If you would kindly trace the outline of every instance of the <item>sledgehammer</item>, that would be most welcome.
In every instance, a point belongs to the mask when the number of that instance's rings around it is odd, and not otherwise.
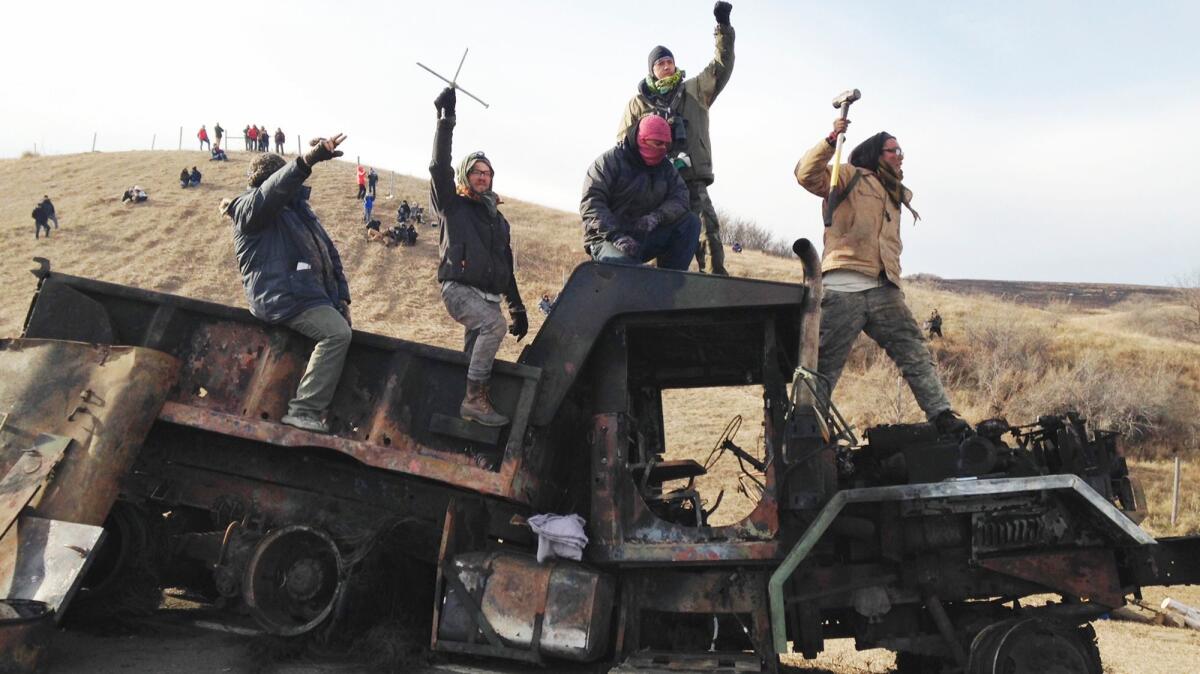
[[[843,92],[833,99],[832,103],[833,107],[840,110],[840,119],[845,120],[848,118],[848,111],[851,104],[861,98],[861,92],[857,89],[851,89]],[[838,184],[840,159],[841,152],[845,137],[845,133],[840,133],[837,139],[830,184],[831,195]]]

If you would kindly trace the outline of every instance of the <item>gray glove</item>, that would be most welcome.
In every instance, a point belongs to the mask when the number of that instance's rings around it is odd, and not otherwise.
[[[652,212],[637,219],[633,224],[634,229],[640,232],[648,233],[654,230],[660,223],[661,215]]]
[[[629,236],[623,236],[613,241],[613,245],[625,255],[636,259],[640,259],[640,245],[636,240]]]

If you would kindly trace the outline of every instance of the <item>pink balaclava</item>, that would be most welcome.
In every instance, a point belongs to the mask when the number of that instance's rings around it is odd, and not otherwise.
[[[666,120],[657,115],[648,115],[639,122],[637,134],[637,141],[639,153],[647,165],[654,166],[662,162],[666,155],[672,140],[671,129]],[[647,138],[666,142],[668,147],[660,148],[652,147],[646,142]]]

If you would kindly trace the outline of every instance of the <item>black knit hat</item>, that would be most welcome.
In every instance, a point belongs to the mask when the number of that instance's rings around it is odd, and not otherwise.
[[[650,73],[653,74],[653,65],[659,60],[663,58],[669,58],[674,59],[673,54],[669,49],[662,45],[658,45],[652,49],[648,57],[648,68]]]

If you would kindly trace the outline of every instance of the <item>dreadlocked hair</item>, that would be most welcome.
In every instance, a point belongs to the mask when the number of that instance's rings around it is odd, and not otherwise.
[[[875,172],[878,170],[879,161],[883,151],[883,147],[887,140],[895,138],[883,130],[860,143],[851,152],[849,161],[851,165]]]
[[[248,183],[251,188],[255,188],[261,186],[266,179],[275,172],[286,165],[286,161],[277,154],[269,153],[263,153],[255,156],[247,170]]]

